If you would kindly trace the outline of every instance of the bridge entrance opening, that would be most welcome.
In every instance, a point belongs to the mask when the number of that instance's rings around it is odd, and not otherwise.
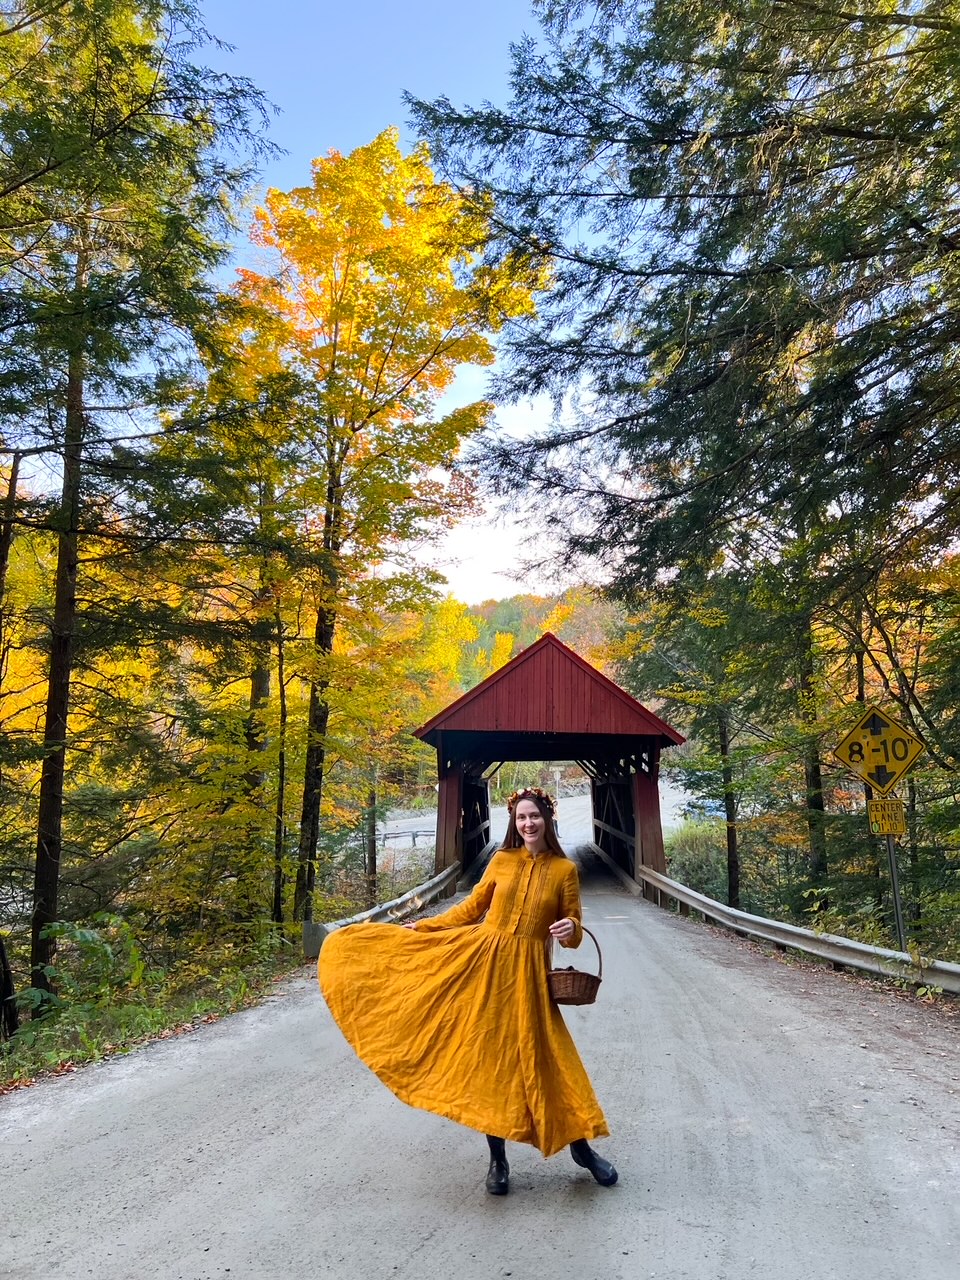
[[[575,761],[590,779],[592,832],[589,841],[624,874],[635,881],[639,865],[662,873],[665,869],[657,777],[661,749],[682,743],[684,737],[549,633],[417,730],[416,735],[436,747],[438,763],[437,872],[459,862],[465,873],[499,844],[503,832],[492,832],[490,818],[490,779],[506,761]]]

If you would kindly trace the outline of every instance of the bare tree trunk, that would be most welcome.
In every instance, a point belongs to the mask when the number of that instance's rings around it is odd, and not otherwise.
[[[330,681],[325,677],[311,681],[307,733],[307,745],[301,815],[297,874],[294,898],[294,921],[313,920],[313,896],[316,879],[316,858],[319,838],[320,814],[324,771],[326,736],[329,718],[329,706],[326,695]],[[322,607],[318,613],[314,640],[316,653],[325,657],[332,652],[337,616],[332,608]]]
[[[264,763],[268,742],[263,716],[269,702],[271,679],[271,655],[268,639],[265,644],[262,638],[263,623],[259,622],[255,626],[255,633],[252,669],[250,675],[250,691],[245,731],[248,764],[243,783],[246,798],[252,812],[249,816],[247,828],[249,840],[257,850],[264,849],[266,833],[261,826],[260,818],[261,806],[265,807],[266,768]],[[258,857],[253,878],[244,877],[239,887],[241,910],[250,919],[258,919],[264,908],[260,861]]]
[[[15,998],[15,991],[12,972],[8,959],[3,939],[0,935],[0,1039],[8,1039],[14,1035],[19,1028],[19,1018]]]
[[[271,678],[270,654],[269,645],[259,641],[255,643],[253,666],[250,677],[249,709],[245,731],[247,749],[251,754],[251,766],[247,773],[246,784],[249,793],[253,794],[261,789],[265,780],[262,763],[252,764],[257,756],[262,756],[266,749],[267,741],[262,718],[262,711],[269,701]]]
[[[377,854],[376,809],[377,801],[376,778],[374,774],[368,793],[365,814],[365,877],[366,905],[372,907],[377,904]]]
[[[881,841],[871,835],[869,841],[871,850],[870,871],[875,909],[881,912],[883,905],[883,882],[881,864]],[[858,703],[863,706],[866,700],[865,677],[865,652],[862,640],[862,610],[858,606],[857,625],[858,646],[855,652],[857,696]],[[869,783],[864,782],[863,786],[865,802],[869,803],[873,798],[873,789]]]
[[[908,834],[907,838],[912,887],[910,907],[910,916],[915,929],[919,930],[922,914],[919,857],[919,845],[917,837],[917,787],[911,777],[907,781],[908,793],[907,816]]]
[[[828,870],[822,773],[818,742],[811,732],[804,750],[804,763],[807,823],[810,855],[809,860],[809,874],[812,885],[821,886],[825,884]],[[809,623],[802,639],[803,648],[801,658],[800,688],[802,697],[801,715],[812,726],[816,723],[814,658]]]
[[[64,460],[49,671],[38,810],[38,826],[31,935],[31,979],[33,986],[49,993],[53,990],[45,968],[52,963],[56,944],[43,933],[57,918],[62,836],[63,784],[77,612],[76,596],[83,445],[85,431],[83,354],[78,350],[70,354],[68,368]]]
[[[19,468],[22,454],[14,451],[11,461],[11,468],[7,493],[4,501],[3,518],[0,524],[0,683],[2,683],[2,676],[5,659],[4,638],[6,627],[6,602],[5,587],[13,536]]]
[[[804,766],[805,774],[807,819],[810,854],[809,871],[811,883],[820,886],[826,883],[828,869],[825,832],[825,810],[823,796],[821,763],[818,749],[815,743],[809,742],[805,752]]]
[[[329,704],[327,698],[329,676],[324,665],[321,676],[311,681],[304,776],[293,918],[295,922],[312,920],[325,758],[326,737],[329,719]],[[323,550],[322,585],[325,595],[318,608],[314,637],[314,654],[324,664],[332,653],[336,628],[339,579],[339,561],[344,523],[343,498],[343,467],[350,441],[342,439],[336,423],[329,422],[325,444],[326,493],[323,523]]]
[[[730,759],[729,722],[726,710],[721,710],[718,715],[718,733],[724,794],[724,805],[726,826],[728,905],[734,908],[740,908],[740,874],[735,800],[732,765]]]
[[[272,920],[281,925],[283,921],[283,898],[284,882],[283,861],[286,839],[285,814],[285,796],[287,709],[285,678],[285,651],[283,623],[280,610],[278,605],[275,615],[277,647],[279,717],[279,733],[274,843],[274,876]]]

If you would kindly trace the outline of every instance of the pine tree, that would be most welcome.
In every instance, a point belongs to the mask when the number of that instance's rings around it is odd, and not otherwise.
[[[1,287],[6,330],[0,377],[0,403],[7,447],[17,456],[29,448],[60,460],[59,497],[51,502],[48,525],[57,538],[54,602],[49,620],[49,662],[37,833],[32,952],[33,984],[46,990],[53,945],[48,929],[56,918],[62,838],[64,763],[69,741],[70,698],[84,588],[80,564],[84,540],[100,529],[98,515],[104,494],[122,495],[124,479],[110,466],[111,439],[144,430],[138,420],[163,367],[169,372],[190,353],[190,335],[207,322],[211,294],[207,275],[222,256],[227,201],[249,175],[249,162],[229,155],[256,152],[261,100],[249,85],[197,68],[191,58],[205,35],[191,4],[110,0],[95,6],[72,2],[35,12],[18,5],[6,15],[8,25],[2,45],[11,91],[0,117],[6,164],[0,213],[5,249]]]
[[[505,476],[522,471],[541,508],[562,513],[575,502],[568,549],[599,559],[614,585],[653,584],[659,574],[709,565],[718,553],[755,561],[778,558],[804,525],[815,561],[834,557],[831,590],[850,591],[874,577],[888,558],[948,544],[956,531],[958,415],[953,367],[957,348],[957,200],[950,169],[960,126],[957,61],[960,6],[950,1],[897,8],[876,0],[853,8],[738,0],[721,9],[693,0],[658,0],[643,7],[608,0],[588,10],[573,2],[542,5],[543,35],[514,49],[513,99],[505,108],[455,109],[448,100],[414,105],[443,169],[495,201],[504,244],[541,247],[551,255],[555,286],[534,323],[515,333],[501,390],[518,396],[548,392],[564,407],[552,429],[532,441],[510,442],[495,455]],[[858,549],[837,562],[837,545]]]

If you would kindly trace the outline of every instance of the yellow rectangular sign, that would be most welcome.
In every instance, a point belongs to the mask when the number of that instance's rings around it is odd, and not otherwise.
[[[902,835],[907,833],[906,817],[904,804],[900,800],[883,799],[867,801],[868,817],[871,833],[875,835]]]

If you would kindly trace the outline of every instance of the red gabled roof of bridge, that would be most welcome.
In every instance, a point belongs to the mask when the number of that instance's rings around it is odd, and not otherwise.
[[[684,737],[578,655],[551,633],[546,634],[414,732],[418,738],[432,740],[437,731],[536,733],[580,735],[595,734],[657,737],[663,746],[683,743]]]

